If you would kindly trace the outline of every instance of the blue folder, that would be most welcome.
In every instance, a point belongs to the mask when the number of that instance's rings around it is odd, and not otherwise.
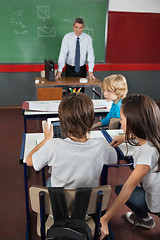
[[[101,130],[102,133],[108,142],[109,143],[111,143],[113,139],[112,138],[108,133],[106,130]],[[118,158],[123,159],[124,159],[124,155],[120,148],[117,146],[116,148],[115,146],[116,153],[117,151]]]

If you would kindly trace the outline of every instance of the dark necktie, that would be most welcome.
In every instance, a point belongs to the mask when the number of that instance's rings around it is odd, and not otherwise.
[[[80,50],[79,37],[77,37],[76,46],[75,61],[75,71],[78,73],[80,69]]]

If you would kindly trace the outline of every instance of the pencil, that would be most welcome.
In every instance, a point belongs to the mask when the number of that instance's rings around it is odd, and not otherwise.
[[[81,88],[80,88],[76,91],[79,92],[80,92]]]

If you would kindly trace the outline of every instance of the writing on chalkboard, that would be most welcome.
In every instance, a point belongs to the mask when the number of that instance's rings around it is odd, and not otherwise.
[[[56,37],[56,30],[54,26],[46,26],[44,22],[45,22],[46,19],[50,19],[51,18],[50,14],[50,10],[49,6],[37,6],[37,19],[41,19],[42,21],[43,26],[37,26],[37,37]],[[25,24],[23,20],[24,10],[18,9],[16,9],[12,7],[10,7],[9,10],[10,18],[10,22],[12,26],[12,31],[13,35],[28,35],[28,31]]]
[[[23,21],[23,15],[24,11],[20,9],[15,10],[13,7],[10,7],[9,10],[10,22],[13,28],[12,31],[13,29],[13,34],[16,35],[26,35],[28,34],[28,30],[27,30],[26,26]]]

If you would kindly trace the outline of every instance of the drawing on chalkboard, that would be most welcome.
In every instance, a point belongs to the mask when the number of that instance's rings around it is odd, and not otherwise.
[[[41,37],[56,37],[56,31],[54,27],[39,27],[37,28],[38,34],[38,36]]]
[[[85,29],[84,27],[84,32],[90,35],[92,38],[93,40],[93,32],[94,30],[90,28],[86,27]]]
[[[63,21],[69,23],[73,23],[73,20],[69,19],[65,19],[67,18],[63,19]]]
[[[37,17],[43,19],[43,20],[51,18],[50,17],[50,15],[49,6],[37,6]]]

